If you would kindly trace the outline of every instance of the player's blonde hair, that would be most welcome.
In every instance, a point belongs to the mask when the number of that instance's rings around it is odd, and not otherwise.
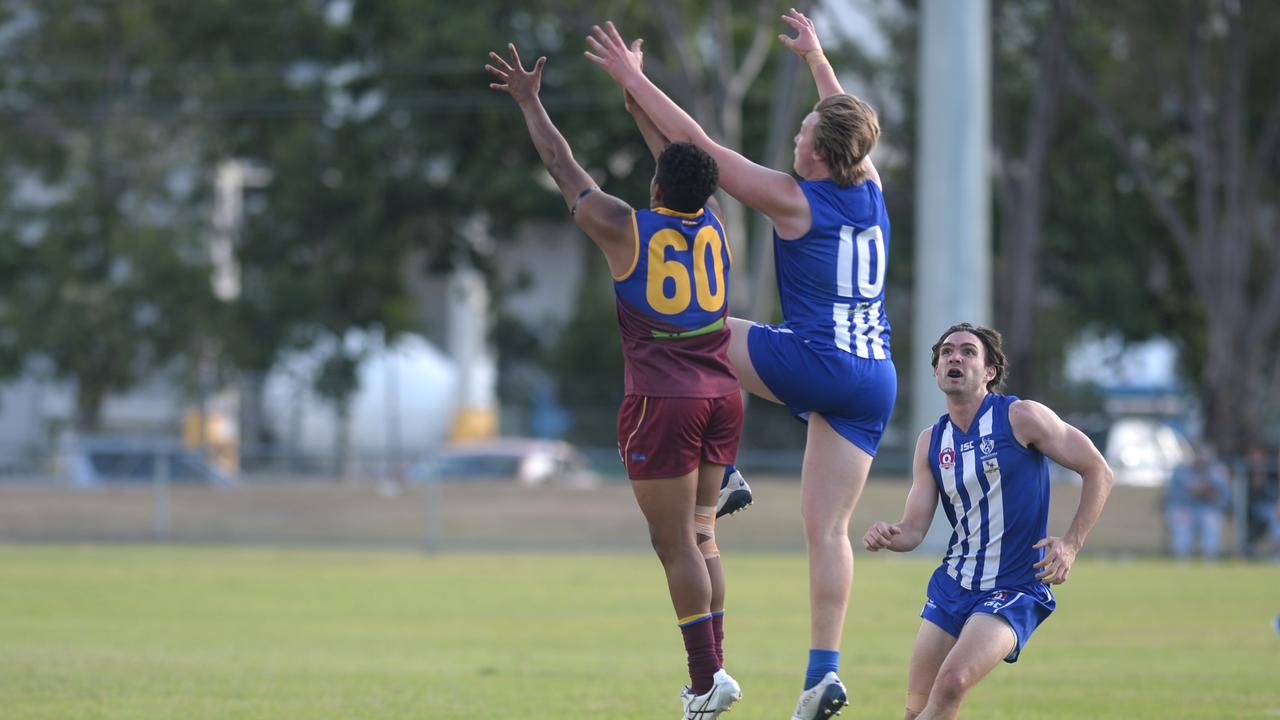
[[[814,132],[813,146],[815,150],[826,162],[832,179],[840,186],[848,186],[860,183],[867,177],[867,170],[863,162],[878,140],[880,129],[877,114],[868,104],[850,94],[836,94],[824,98],[815,105],[814,110],[820,117]]]

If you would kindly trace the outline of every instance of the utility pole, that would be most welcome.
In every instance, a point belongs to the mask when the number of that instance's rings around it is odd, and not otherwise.
[[[990,10],[988,0],[924,0],[921,4],[919,82],[916,244],[913,325],[913,353],[910,364],[910,427],[907,437],[913,439],[945,411],[945,403],[932,374],[929,349],[943,330],[957,322],[989,323],[992,316],[990,186],[988,160],[990,153],[990,81],[991,69]],[[940,510],[923,546],[933,552],[946,543],[950,529]]]

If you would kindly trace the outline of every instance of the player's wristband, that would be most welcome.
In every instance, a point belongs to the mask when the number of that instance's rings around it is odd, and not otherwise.
[[[591,186],[580,192],[576,198],[571,209],[571,216],[576,216],[576,212],[579,204],[584,198],[593,192],[599,190],[598,186]]]

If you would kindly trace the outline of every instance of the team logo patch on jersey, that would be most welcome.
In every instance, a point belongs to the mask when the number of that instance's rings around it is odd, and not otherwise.
[[[939,454],[938,460],[940,468],[944,470],[951,470],[954,466],[954,457],[955,453],[952,448],[944,448]]]
[[[982,455],[989,455],[994,451],[995,447],[994,439],[988,436],[981,438],[980,448]]]
[[[999,472],[999,467],[998,460],[993,457],[984,460],[983,462],[984,472],[989,475]]]

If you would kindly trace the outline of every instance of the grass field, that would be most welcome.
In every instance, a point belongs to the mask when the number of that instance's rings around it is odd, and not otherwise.
[[[458,719],[677,718],[679,688],[685,680],[682,649],[656,558],[642,554],[448,554],[174,547],[0,545],[0,717],[11,719],[297,718]],[[969,697],[964,718],[1280,718],[1280,640],[1269,625],[1280,609],[1280,567],[1236,564],[1179,566],[1159,561],[1122,562],[1083,558],[1059,596],[1059,611],[1035,636],[1018,664],[999,668]],[[729,546],[728,664],[744,687],[745,699],[729,716],[737,720],[788,717],[797,694],[807,650],[805,565],[801,554],[734,554]],[[900,718],[906,663],[930,562],[859,555],[853,605],[846,628],[841,670],[854,698],[845,718]]]

